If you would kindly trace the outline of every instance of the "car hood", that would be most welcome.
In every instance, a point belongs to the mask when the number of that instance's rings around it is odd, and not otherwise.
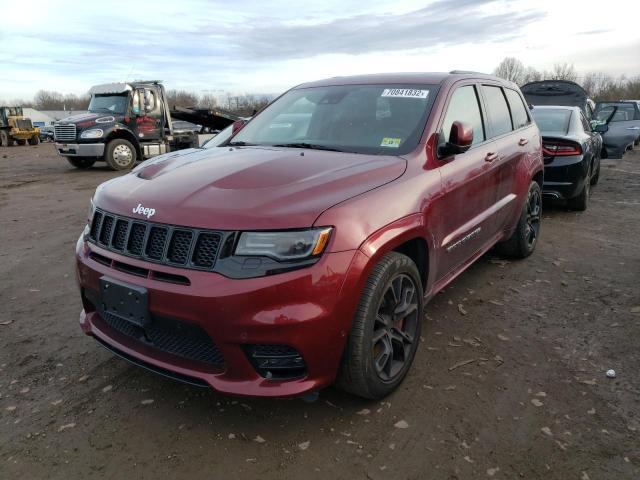
[[[155,211],[150,221],[204,228],[236,230],[299,228],[311,226],[319,215],[331,206],[397,179],[406,170],[406,160],[393,156],[379,156],[270,147],[194,149],[173,153],[139,167],[131,173],[103,184],[96,192],[95,203],[101,209],[130,217],[139,217],[134,211],[139,204]]]
[[[92,125],[96,123],[111,123],[115,121],[123,118],[123,116],[119,114],[101,113],[86,112],[81,114],[72,115],[64,118],[58,121],[57,123],[71,123],[75,124],[79,126],[85,126]],[[96,120],[100,120],[100,122],[96,122]]]

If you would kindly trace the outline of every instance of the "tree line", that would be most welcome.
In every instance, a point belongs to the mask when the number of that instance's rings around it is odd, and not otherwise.
[[[563,63],[555,64],[551,70],[540,71],[530,66],[526,66],[518,59],[514,57],[507,57],[492,71],[495,75],[513,82],[521,86],[532,81],[549,80],[566,80],[576,82],[584,88],[590,98],[596,101],[612,101],[624,99],[640,99],[640,75],[629,78],[625,76],[614,77],[608,74],[600,72],[590,72],[583,75],[578,75],[573,64]]]
[[[171,109],[178,107],[191,108],[222,109],[241,116],[249,116],[269,103],[273,96],[262,94],[249,94],[235,95],[228,93],[221,95],[215,95],[208,93],[200,95],[184,90],[166,90],[167,101]],[[19,99],[8,102],[0,101],[0,105],[29,107],[39,110],[87,110],[89,103],[90,95],[63,94],[59,92],[46,90],[39,90],[31,101]]]

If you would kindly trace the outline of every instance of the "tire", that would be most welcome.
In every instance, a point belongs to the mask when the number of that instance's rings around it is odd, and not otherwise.
[[[129,141],[122,139],[114,139],[107,144],[105,151],[104,158],[108,165],[114,170],[130,170],[135,164],[137,155],[135,147]]]
[[[496,245],[496,250],[503,255],[515,258],[525,258],[532,254],[535,248],[539,234],[542,209],[542,195],[540,187],[536,181],[532,181],[530,185],[522,211],[515,230],[509,239]]]
[[[593,186],[598,184],[599,180],[601,166],[599,161],[598,164],[595,174],[591,179],[590,184],[591,185]]]
[[[27,140],[21,139],[17,139],[19,140],[16,140],[17,145],[19,146],[23,146],[27,144]]]
[[[81,169],[87,169],[93,166],[96,161],[96,159],[89,157],[66,157],[67,161],[76,168]]]
[[[5,147],[9,147],[13,145],[13,141],[6,130],[0,130],[0,144]]]
[[[591,170],[590,166],[587,175],[585,179],[583,188],[579,194],[575,198],[568,199],[567,204],[570,209],[577,211],[584,211],[587,209],[589,200],[590,190],[591,180],[590,182]]]
[[[29,145],[30,145],[34,146],[39,144],[40,143],[40,139],[39,136],[34,136],[28,140]]]
[[[346,392],[368,399],[381,399],[395,390],[405,377],[413,361],[420,339],[420,333],[423,316],[423,291],[419,273],[415,264],[408,256],[395,252],[389,252],[377,263],[366,282],[354,317],[335,386]],[[399,303],[393,298],[410,299]],[[378,338],[374,343],[374,332]],[[400,311],[402,305],[406,306]]]

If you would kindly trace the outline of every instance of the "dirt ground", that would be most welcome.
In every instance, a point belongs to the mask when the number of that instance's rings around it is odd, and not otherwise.
[[[100,167],[80,172],[55,155],[52,144],[0,149],[0,479],[182,478],[197,479],[261,478],[404,479],[638,479],[640,473],[640,150],[627,154],[624,159],[603,161],[600,183],[593,191],[590,207],[585,213],[568,212],[562,205],[546,205],[539,244],[534,255],[527,260],[510,262],[489,253],[429,304],[423,328],[423,340],[411,372],[399,390],[383,402],[362,401],[327,388],[316,402],[232,398],[156,376],[113,356],[81,332],[77,322],[81,306],[74,278],[73,250],[93,191],[98,184],[119,174]],[[611,367],[618,373],[615,379],[605,377]]]

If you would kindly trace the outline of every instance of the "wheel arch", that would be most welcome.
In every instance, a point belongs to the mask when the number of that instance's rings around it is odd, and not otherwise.
[[[429,235],[424,225],[422,214],[414,214],[398,220],[376,231],[363,242],[359,249],[369,258],[366,277],[371,270],[386,253],[394,251],[405,255],[412,259],[416,265],[420,275],[423,289],[425,293],[431,283],[430,269],[433,249],[433,240]]]
[[[117,139],[123,139],[129,141],[133,145],[136,150],[137,155],[138,159],[142,159],[140,145],[138,140],[135,136],[130,130],[122,128],[115,128],[109,132],[105,138],[105,150],[106,152],[106,147],[112,140]]]

